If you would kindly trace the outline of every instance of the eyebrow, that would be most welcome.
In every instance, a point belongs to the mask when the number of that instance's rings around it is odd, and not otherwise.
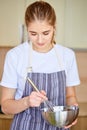
[[[45,30],[47,31],[43,31],[42,33],[50,32],[50,30]],[[32,31],[28,31],[32,33],[36,33],[38,32]]]

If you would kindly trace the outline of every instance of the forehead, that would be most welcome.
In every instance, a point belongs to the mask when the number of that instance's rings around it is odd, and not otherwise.
[[[50,30],[54,27],[51,25],[46,21],[45,21],[36,20],[28,24],[28,30],[33,31],[43,31]]]

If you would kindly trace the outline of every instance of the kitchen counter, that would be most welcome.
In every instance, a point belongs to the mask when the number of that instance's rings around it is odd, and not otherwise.
[[[79,108],[80,108],[79,112],[79,116],[87,116],[87,103],[79,103]],[[5,119],[3,118],[8,119],[12,119],[13,117],[13,115],[10,115],[0,114],[0,119]]]
[[[69,130],[87,130],[87,103],[79,103],[79,108],[80,108],[78,120],[77,125],[76,125],[70,128],[72,129]],[[14,115],[10,115],[0,114],[0,130],[9,130],[12,122],[13,116]]]
[[[0,119],[13,119],[13,115],[10,115],[0,114]]]

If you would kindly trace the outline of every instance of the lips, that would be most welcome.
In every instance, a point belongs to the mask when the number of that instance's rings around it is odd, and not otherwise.
[[[37,43],[37,45],[42,46],[46,45],[43,43]]]

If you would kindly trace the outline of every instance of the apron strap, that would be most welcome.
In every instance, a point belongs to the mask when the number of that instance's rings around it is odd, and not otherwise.
[[[24,79],[26,82],[27,74],[32,72],[32,44],[29,40],[28,44],[29,42],[29,54],[28,58],[29,56],[28,61],[28,66],[25,70],[24,75]]]
[[[32,44],[30,40],[29,45],[30,43],[29,50],[29,67],[27,69],[27,73],[32,72]]]
[[[60,70],[63,70],[64,66],[63,68],[63,63],[59,53],[58,52],[55,45],[53,45],[57,58],[59,64]]]

